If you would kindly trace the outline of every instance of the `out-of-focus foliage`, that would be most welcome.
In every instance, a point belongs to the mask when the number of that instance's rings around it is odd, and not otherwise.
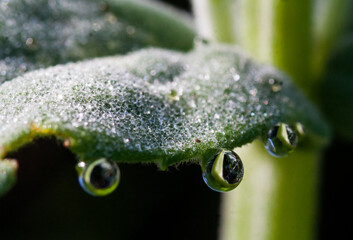
[[[57,1],[39,0],[13,0],[0,3],[0,84],[30,70],[66,62],[106,55],[121,54],[147,46],[154,46],[185,51],[192,48],[195,35],[190,17],[187,15],[169,7],[149,1],[127,0],[109,0],[105,1],[87,0],[78,0],[74,1],[66,0]]]

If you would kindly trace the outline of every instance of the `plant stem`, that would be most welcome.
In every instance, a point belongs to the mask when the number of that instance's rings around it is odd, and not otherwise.
[[[259,60],[276,66],[289,74],[300,87],[310,96],[314,96],[313,91],[314,89],[309,78],[311,69],[310,64],[311,60],[312,36],[311,32],[312,26],[312,0],[216,0],[194,0],[194,9],[197,25],[200,26],[199,31],[200,34],[220,42],[229,42],[219,37],[219,34],[211,34],[217,31],[228,31],[229,39],[234,40],[231,42],[243,47]],[[219,14],[210,14],[210,11],[204,11],[204,9],[212,9],[212,12],[222,12],[222,21],[218,18]],[[227,9],[223,8],[226,4]],[[222,36],[227,34],[223,32]]]
[[[312,60],[312,80],[318,81],[322,74],[328,57],[336,39],[344,28],[345,24],[345,16],[350,13],[347,11],[350,9],[349,6],[353,1],[351,0],[318,0],[315,2],[314,21],[314,27],[313,32],[314,32]]]
[[[289,74],[301,89],[305,91],[310,97],[316,94],[312,91],[315,89],[310,78],[310,56],[312,43],[311,28],[312,27],[311,22],[312,1],[304,0],[290,0],[286,1],[278,0],[273,1],[273,7],[275,12],[274,17],[274,34],[273,43],[274,53],[272,63]]]
[[[222,216],[220,232],[220,238],[224,240],[234,239],[245,240],[254,239],[258,240],[301,239],[313,239],[315,235],[315,221],[320,152],[321,147],[306,149],[297,148],[293,154],[286,158],[275,158],[269,155],[258,140],[251,144],[235,150],[243,160],[246,170],[243,182],[232,192],[223,195]],[[194,11],[200,35],[221,42],[229,42],[239,45],[248,51],[258,60],[276,66],[290,75],[294,81],[312,100],[316,100],[318,82],[312,79],[314,69],[312,63],[314,33],[313,18],[313,0],[193,0]],[[335,2],[340,0],[331,0]]]
[[[268,154],[260,141],[256,141],[241,148],[235,149],[236,153],[242,158],[246,171],[243,181],[236,190],[229,193],[224,193],[221,214],[222,215],[220,233],[220,239],[225,240],[233,239],[250,240],[250,239],[259,240],[279,239],[298,240],[314,239],[315,233],[315,226],[317,191],[319,168],[319,149],[296,149],[294,153],[288,157],[282,158],[275,158]]]
[[[204,1],[199,1],[195,0],[193,3],[194,12],[196,16],[196,22],[200,35],[201,35],[209,39],[227,43],[231,43],[234,42],[232,31],[232,24],[233,20],[232,15],[232,6],[235,0],[210,0],[206,2]]]

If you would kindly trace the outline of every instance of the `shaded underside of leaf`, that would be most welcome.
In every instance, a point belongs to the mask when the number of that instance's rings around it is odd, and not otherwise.
[[[288,77],[271,67],[259,65],[238,49],[233,47],[217,45],[203,45],[186,54],[158,49],[142,50],[123,57],[110,57],[53,67],[28,73],[0,86],[0,144],[3,157],[39,136],[55,136],[62,141],[66,140],[71,151],[85,161],[89,161],[104,157],[120,162],[154,162],[163,169],[173,164],[188,160],[200,161],[208,150],[216,148],[232,149],[243,145],[266,135],[270,127],[279,122],[284,122],[289,124],[302,123],[308,136],[323,140],[329,136],[329,129],[316,110],[292,84]],[[272,80],[282,83],[279,90],[273,91]]]
[[[65,0],[59,1],[37,0],[14,0],[0,3],[0,84],[28,71],[52,65],[94,57],[126,53],[147,46],[156,46],[185,51],[192,48],[195,35],[190,17],[176,10],[154,2],[133,0],[109,0],[105,1],[87,0],[79,0],[73,1]]]

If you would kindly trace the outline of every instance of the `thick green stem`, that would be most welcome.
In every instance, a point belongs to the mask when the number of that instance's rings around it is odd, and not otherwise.
[[[331,49],[340,33],[344,28],[345,23],[344,25],[346,14],[352,14],[348,12],[349,6],[353,1],[351,0],[316,0],[315,4],[314,15],[314,27],[313,31],[314,35],[312,59],[312,79],[316,81],[320,78],[326,64],[327,59]]]
[[[193,0],[193,3],[199,34],[207,38],[221,42],[234,43],[241,46],[259,60],[276,66],[289,74],[300,88],[313,100],[317,101],[317,91],[320,77],[335,41],[343,27],[349,4],[353,4],[351,0],[230,0]]]
[[[200,34],[211,38],[221,42],[227,42],[217,34],[211,34],[221,29],[225,32],[228,28],[228,34],[233,36],[226,38],[234,40],[232,42],[243,47],[259,60],[276,66],[291,75],[295,81],[309,96],[313,96],[313,87],[310,80],[310,64],[311,60],[312,36],[311,32],[312,26],[312,0],[217,0],[194,0],[194,9],[198,25]],[[222,12],[222,22],[217,15],[203,9],[212,9],[212,12]],[[227,9],[223,8],[226,4]]]
[[[222,217],[220,232],[221,239],[226,240],[234,239],[245,240],[313,239],[315,235],[315,222],[317,189],[319,170],[320,147],[313,149],[304,149],[299,147],[293,154],[286,158],[275,158],[269,155],[259,140],[236,151],[244,161],[245,173],[244,180],[234,192],[223,194]],[[294,81],[312,100],[316,100],[317,82],[313,80],[314,72],[313,62],[314,42],[314,28],[313,14],[314,0],[193,0],[194,11],[200,35],[221,42],[230,42],[241,46],[253,55],[257,60],[274,65],[286,72],[292,77]],[[223,34],[216,34],[217,30]],[[323,48],[328,48],[327,43]],[[331,0],[335,2],[342,0]]]
[[[234,42],[234,34],[232,33],[233,23],[232,11],[232,6],[235,0],[219,0],[199,1],[195,0],[193,3],[194,12],[196,16],[196,22],[199,34],[210,39],[222,42],[229,43]]]
[[[221,214],[222,215],[220,233],[220,239],[225,240],[235,239],[248,240],[278,240],[276,239],[297,240],[314,239],[315,234],[316,216],[316,205],[318,178],[320,170],[319,165],[320,149],[296,149],[294,153],[288,157],[280,158],[275,158],[267,153],[262,143],[258,140],[250,144],[234,150],[242,159],[246,170],[243,181],[236,190],[229,193],[224,193]]]
[[[301,87],[309,96],[316,95],[312,92],[317,88],[314,87],[310,78],[310,56],[312,44],[311,26],[312,18],[311,20],[312,1],[306,0],[290,0],[286,1],[280,0],[274,0],[273,3],[274,15],[273,48],[274,50],[273,59],[271,63],[288,73],[292,77],[299,87]]]

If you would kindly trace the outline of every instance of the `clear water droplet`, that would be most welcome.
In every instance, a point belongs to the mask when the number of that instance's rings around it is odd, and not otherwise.
[[[93,23],[93,25],[92,26],[94,31],[97,32],[101,30],[101,25],[98,23]]]
[[[32,45],[34,41],[33,42],[33,38],[28,38],[26,41],[26,45],[28,46]]]
[[[298,137],[296,132],[290,127],[286,124],[282,123],[281,124],[277,124],[270,129],[267,136],[267,141],[265,145],[265,147],[270,154],[276,157],[281,157],[288,156],[289,153],[293,152],[296,146],[298,141]]]
[[[180,97],[177,91],[173,89],[170,91],[170,92],[169,96],[168,96],[170,100],[175,101],[179,101],[180,99]]]
[[[238,74],[234,74],[233,76],[233,80],[237,82],[238,81],[240,80],[240,75]]]
[[[277,92],[281,91],[283,83],[283,82],[275,78],[269,78],[268,81],[269,85],[270,84],[272,92]]]
[[[119,183],[120,179],[120,171],[118,165],[114,162],[103,158],[87,164],[82,161],[78,163],[76,168],[79,173],[79,182],[84,191],[93,196],[103,196],[107,195],[111,193],[115,190]]]
[[[105,19],[108,23],[112,24],[116,22],[117,22],[117,17],[110,13],[108,13],[105,15]]]
[[[240,158],[235,152],[228,150],[222,150],[215,155],[211,159],[207,164],[203,173],[203,179],[207,186],[211,188],[212,190],[220,192],[227,192],[234,189],[239,185],[242,180],[244,173],[243,163]]]
[[[79,168],[84,168],[86,165],[86,163],[82,161],[78,163],[77,166]]]
[[[135,27],[131,26],[129,26],[126,28],[126,32],[130,35],[133,35],[135,32]]]
[[[257,90],[255,87],[253,90],[252,88],[249,92],[252,96],[256,96],[257,94]]]

